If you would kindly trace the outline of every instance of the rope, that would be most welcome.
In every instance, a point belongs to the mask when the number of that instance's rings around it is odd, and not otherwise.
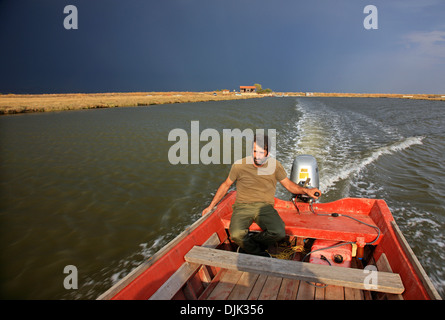
[[[275,258],[280,259],[287,260],[291,260],[293,257],[295,253],[304,251],[304,247],[303,245],[299,245],[291,246],[289,247],[285,245],[281,245],[280,247],[284,247],[284,249],[282,250],[275,254],[269,252],[270,255]]]

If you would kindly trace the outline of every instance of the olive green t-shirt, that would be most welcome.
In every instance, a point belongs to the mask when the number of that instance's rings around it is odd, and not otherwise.
[[[243,203],[266,202],[273,205],[277,182],[278,182],[288,177],[283,167],[279,161],[274,158],[269,158],[265,164],[259,168],[254,166],[252,157],[250,156],[235,162],[232,166],[228,177],[233,181],[236,181],[236,186],[237,194],[235,203]]]

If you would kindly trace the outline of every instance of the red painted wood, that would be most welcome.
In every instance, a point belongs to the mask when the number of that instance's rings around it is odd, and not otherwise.
[[[386,203],[382,200],[346,198],[334,202],[322,204],[315,203],[313,207],[316,213],[339,213],[345,215],[349,215],[369,224],[378,226],[381,231],[381,237],[375,243],[374,259],[377,261],[381,254],[385,253],[393,271],[400,274],[405,288],[403,295],[404,299],[429,299],[428,294],[398,240],[390,223],[394,220]],[[236,192],[231,192],[224,198],[210,217],[129,284],[113,297],[113,299],[148,299],[184,262],[184,255],[195,245],[201,245],[216,231],[222,243],[227,237],[226,230],[229,226],[232,212],[232,206],[235,202]],[[304,203],[298,203],[298,212],[292,202],[276,199],[275,207],[286,224],[286,234],[300,237],[342,241],[356,241],[358,237],[364,237],[366,242],[372,242],[378,234],[375,229],[345,217],[320,216],[311,212],[309,205]],[[253,224],[251,230],[260,230],[258,226]]]

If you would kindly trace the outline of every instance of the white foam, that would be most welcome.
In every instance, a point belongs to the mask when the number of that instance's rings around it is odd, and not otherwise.
[[[381,156],[386,154],[390,154],[396,152],[409,148],[413,145],[422,144],[423,137],[410,137],[395,143],[388,146],[381,147],[374,151],[367,157],[358,161],[354,161],[350,163],[342,168],[340,168],[330,175],[321,178],[320,185],[322,189],[325,192],[337,182],[345,179],[352,175],[357,173],[364,169],[365,167],[374,162]]]
[[[116,273],[114,273],[111,277],[111,281],[112,285],[114,285],[118,282],[125,276],[126,272],[124,271],[120,271]]]
[[[319,163],[320,169],[320,188],[325,193],[338,182],[358,173],[383,155],[397,152],[418,144],[422,144],[423,137],[416,137],[402,138],[396,129],[387,126],[363,114],[351,111],[347,113],[340,113],[319,101],[306,101],[297,99],[296,110],[303,114],[295,125],[298,133],[295,146],[299,153],[313,155]],[[383,135],[369,135],[369,126],[378,127]],[[392,140],[396,139],[400,141],[387,145],[381,146],[388,138]],[[368,147],[370,151],[362,150]],[[363,153],[368,154],[363,159]]]

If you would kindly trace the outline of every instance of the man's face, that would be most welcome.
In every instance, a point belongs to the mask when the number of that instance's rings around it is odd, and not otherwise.
[[[267,159],[267,151],[266,151],[255,143],[254,142],[253,151],[253,158],[255,165],[260,166],[264,164],[264,163]]]

